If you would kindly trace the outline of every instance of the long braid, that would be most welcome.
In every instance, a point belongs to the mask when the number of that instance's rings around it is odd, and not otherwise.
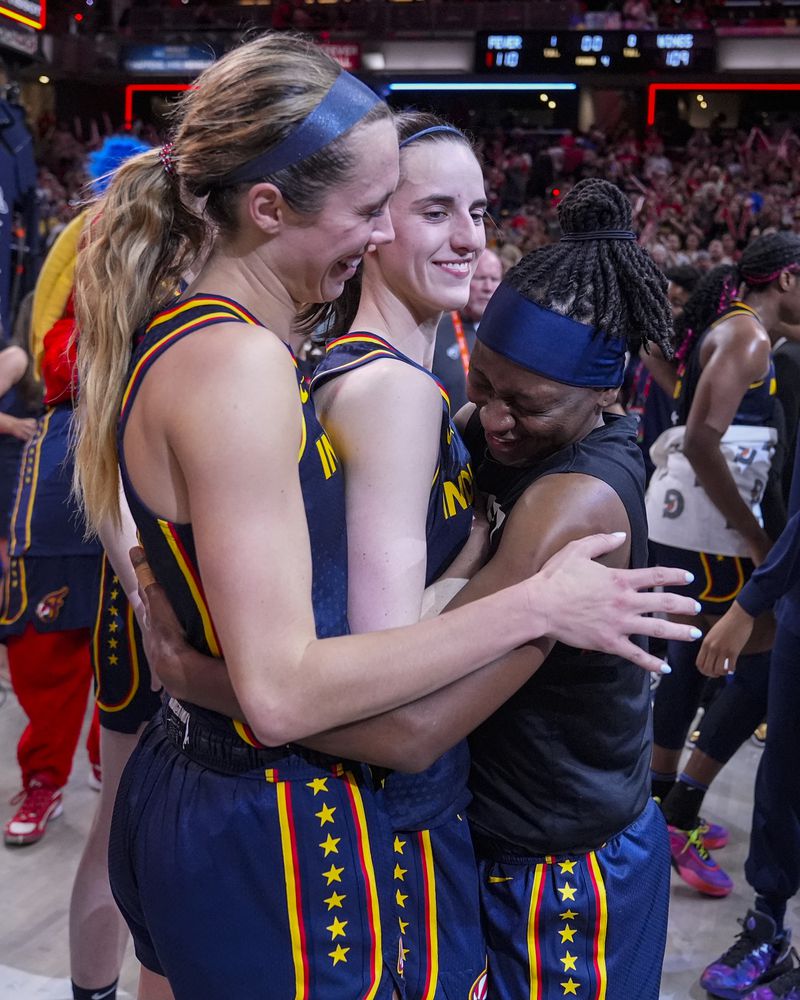
[[[736,295],[739,283],[739,271],[734,265],[721,265],[711,271],[700,280],[685,304],[683,312],[676,322],[676,359],[680,362],[685,362],[693,349],[700,334],[704,332],[716,318],[728,308]]]
[[[520,261],[506,276],[508,283],[519,292],[545,308],[593,326],[607,334],[625,339],[632,354],[650,342],[656,343],[667,358],[672,356],[672,319],[666,294],[668,281],[644,249],[634,241],[598,238],[584,241],[562,242],[535,250]],[[589,233],[613,230],[630,230],[632,217],[630,202],[621,189],[606,181],[590,177],[578,183],[559,205],[559,220],[564,233]]]

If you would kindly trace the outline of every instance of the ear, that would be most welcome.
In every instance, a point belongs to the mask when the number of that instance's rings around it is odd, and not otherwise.
[[[273,184],[264,182],[253,185],[245,195],[245,210],[247,218],[259,228],[265,235],[270,236],[276,235],[284,223],[287,206],[281,191]]]
[[[598,396],[597,402],[599,407],[603,409],[617,402],[618,394],[619,396],[620,387],[610,388],[597,390]]]
[[[789,291],[795,284],[798,280],[797,274],[787,269],[782,271],[781,272],[778,278],[778,286],[781,292]]]

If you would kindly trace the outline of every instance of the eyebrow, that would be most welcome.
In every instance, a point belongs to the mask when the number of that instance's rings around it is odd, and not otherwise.
[[[456,200],[453,196],[441,194],[433,194],[419,199],[412,203],[412,209],[419,208],[429,204],[441,204],[449,206],[454,205]],[[481,198],[471,202],[470,209],[478,207],[486,208],[488,202],[487,198]]]
[[[359,206],[356,210],[363,213],[373,213],[385,207],[394,193],[394,191],[391,191],[384,196],[381,200],[370,205]]]

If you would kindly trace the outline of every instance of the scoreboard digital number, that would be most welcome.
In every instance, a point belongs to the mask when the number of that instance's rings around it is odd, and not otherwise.
[[[534,74],[541,73],[572,73],[576,71],[641,72],[712,71],[715,65],[713,32],[621,31],[597,32],[564,31],[560,32],[529,32],[515,33],[483,32],[477,36],[476,71],[480,73]]]

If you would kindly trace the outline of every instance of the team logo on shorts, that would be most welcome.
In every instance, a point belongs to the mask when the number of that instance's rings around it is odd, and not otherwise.
[[[66,598],[69,592],[69,587],[65,586],[57,590],[46,595],[42,599],[36,606],[35,612],[40,621],[49,623],[57,619],[64,604]]]
[[[487,1000],[488,996],[488,978],[487,971],[485,968],[470,989],[468,1000]]]
[[[740,446],[737,450],[733,460],[736,463],[745,466],[745,467],[751,465],[757,456],[757,449],[748,447]]]
[[[669,489],[665,492],[663,510],[662,512],[664,517],[670,519],[676,519],[681,515],[684,509],[684,499],[682,495],[678,490],[673,489]]]

